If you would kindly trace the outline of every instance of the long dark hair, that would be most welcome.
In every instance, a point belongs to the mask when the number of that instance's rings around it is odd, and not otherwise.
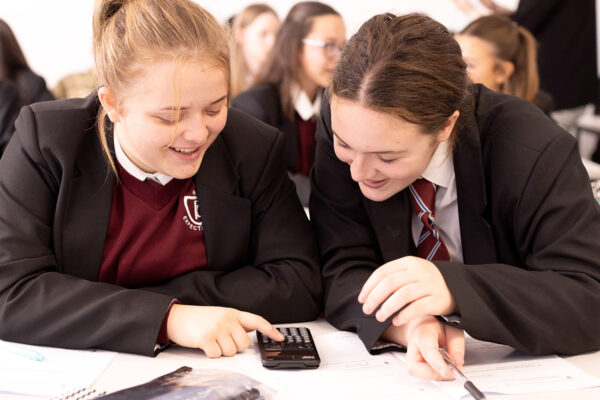
[[[293,83],[299,81],[299,54],[302,44],[302,39],[311,31],[314,18],[323,15],[340,15],[331,6],[315,1],[296,3],[289,12],[281,26],[270,54],[256,79],[254,84],[269,83],[278,85],[282,111],[288,118],[293,119],[294,113],[293,99],[291,97],[291,87]]]
[[[334,73],[330,94],[354,101],[370,109],[395,115],[409,122],[420,126],[423,133],[437,134],[455,110],[459,110],[461,116],[455,125],[451,140],[454,144],[456,135],[471,100],[466,69],[459,45],[444,26],[430,18],[420,14],[411,14],[400,16],[387,13],[373,17],[363,24],[359,30],[348,42]]]
[[[0,19],[0,79],[5,80],[13,81],[20,87],[26,86],[26,82],[18,82],[23,75],[19,72],[26,71],[31,71],[23,52],[11,28],[4,20]],[[25,104],[29,104],[31,99],[22,98],[21,101]],[[23,91],[20,91],[20,96],[24,95]]]

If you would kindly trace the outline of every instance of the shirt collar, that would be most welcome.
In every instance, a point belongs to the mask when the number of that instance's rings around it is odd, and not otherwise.
[[[429,163],[421,176],[436,185],[446,188],[451,184],[454,173],[453,156],[449,146],[449,141],[447,140],[438,144],[438,145]]]
[[[318,116],[321,105],[322,94],[320,90],[318,92],[314,102],[311,102],[308,96],[304,90],[303,90],[297,85],[292,85],[291,90],[292,98],[294,101],[294,106],[295,110],[302,119],[306,121],[311,119],[314,116]]]
[[[122,167],[131,175],[140,181],[144,181],[148,179],[155,181],[164,186],[171,181],[173,177],[157,172],[153,174],[147,173],[135,165],[127,156],[124,152],[119,142],[117,133],[115,132],[113,136],[114,138],[114,146],[117,160]]]

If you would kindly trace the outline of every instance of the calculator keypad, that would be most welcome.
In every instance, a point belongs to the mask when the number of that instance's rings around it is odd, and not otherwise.
[[[292,351],[303,350],[310,350],[314,349],[314,344],[310,335],[307,329],[303,327],[295,327],[285,328],[277,328],[285,337],[284,341],[278,342],[271,339],[267,335],[262,335],[262,340],[265,351],[270,352]]]

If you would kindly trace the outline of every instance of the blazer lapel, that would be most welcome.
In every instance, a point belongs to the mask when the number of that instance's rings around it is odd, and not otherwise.
[[[411,235],[411,214],[412,210],[408,196],[406,191],[404,190],[387,200],[382,202],[366,201],[373,227],[375,231],[384,263],[385,262],[411,254],[415,254],[415,247]]]
[[[208,269],[221,270],[231,269],[246,261],[247,255],[247,250],[250,237],[251,215],[251,200],[240,197],[238,186],[239,177],[230,156],[227,148],[220,135],[206,153],[195,179],[199,211],[202,217],[208,264]]]
[[[491,227],[485,217],[487,203],[484,171],[479,130],[472,114],[459,134],[459,141],[454,152],[454,162],[457,191],[460,227],[464,264],[480,264],[496,262],[496,251]]]
[[[75,169],[68,196],[64,220],[63,245],[63,272],[91,280],[97,280],[102,258],[110,214],[114,181],[114,176],[104,157],[97,138],[95,129],[89,131],[82,145],[75,164]]]

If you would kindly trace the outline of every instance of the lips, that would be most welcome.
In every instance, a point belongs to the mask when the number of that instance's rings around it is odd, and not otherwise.
[[[197,150],[197,148],[191,149],[183,149],[171,148],[174,150],[180,153],[185,154],[190,154]]]
[[[171,149],[178,157],[186,159],[194,158],[200,153],[201,147],[189,148],[182,148],[170,147],[170,151]]]
[[[372,189],[376,189],[380,188],[386,184],[389,180],[389,178],[385,178],[387,179],[377,180],[365,180],[361,182],[364,185]]]

